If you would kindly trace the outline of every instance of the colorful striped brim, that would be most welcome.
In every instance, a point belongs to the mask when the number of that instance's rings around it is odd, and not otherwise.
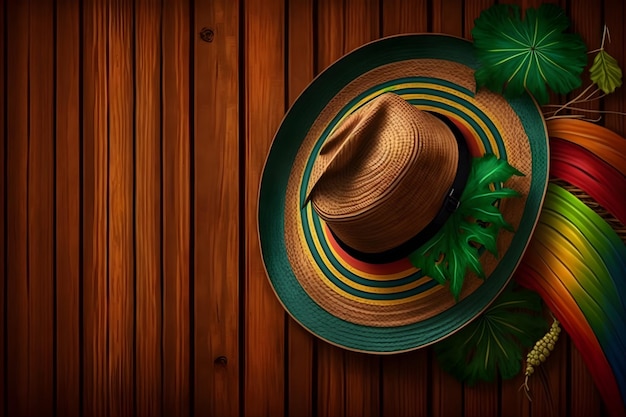
[[[306,329],[321,339],[350,350],[377,353],[392,353],[412,350],[433,343],[459,329],[483,311],[508,283],[520,260],[536,225],[548,182],[548,138],[542,113],[530,95],[509,100],[488,91],[476,91],[473,72],[477,65],[470,41],[445,35],[415,34],[384,38],[361,47],[343,57],[318,76],[304,91],[289,110],[277,132],[267,158],[261,180],[258,211],[258,228],[262,257],[271,286],[287,312]],[[476,156],[492,153],[508,162],[525,175],[508,180],[506,186],[517,190],[522,197],[500,201],[500,209],[506,219],[514,228],[514,232],[502,231],[498,238],[498,258],[484,250],[480,258],[487,278],[483,280],[469,273],[458,301],[454,300],[448,288],[425,276],[406,259],[384,264],[372,264],[354,259],[339,246],[325,224],[305,200],[305,194],[312,166],[324,141],[345,117],[384,92],[393,92],[419,108],[446,116],[463,132],[471,153]]]

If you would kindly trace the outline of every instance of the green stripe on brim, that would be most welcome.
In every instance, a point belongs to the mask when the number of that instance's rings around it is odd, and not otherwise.
[[[470,41],[450,36],[430,34],[415,34],[389,37],[362,46],[337,61],[318,76],[302,93],[287,113],[274,139],[264,167],[259,193],[258,229],[262,256],[269,280],[279,300],[292,317],[314,335],[335,345],[351,350],[381,354],[408,351],[431,344],[459,329],[484,310],[497,296],[507,284],[521,258],[536,224],[546,190],[548,179],[548,140],[544,119],[534,100],[528,95],[507,101],[517,114],[529,138],[533,161],[532,182],[522,218],[509,248],[492,274],[474,293],[457,303],[454,307],[426,320],[404,326],[388,327],[370,327],[347,322],[322,309],[302,288],[291,267],[287,254],[284,229],[285,195],[292,166],[302,142],[316,118],[336,94],[354,79],[382,65],[410,59],[440,59],[456,62],[474,69],[478,66]]]

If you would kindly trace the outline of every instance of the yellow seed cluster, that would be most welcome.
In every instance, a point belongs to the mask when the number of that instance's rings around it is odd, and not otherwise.
[[[549,330],[541,339],[537,341],[532,349],[528,352],[526,360],[525,380],[523,386],[525,389],[528,397],[528,390],[529,392],[528,381],[529,376],[533,374],[536,366],[538,366],[545,361],[553,350],[558,339],[561,329],[558,322],[555,318]]]

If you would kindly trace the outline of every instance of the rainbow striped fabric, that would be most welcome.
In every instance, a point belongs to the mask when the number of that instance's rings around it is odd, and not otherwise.
[[[554,119],[547,122],[551,143],[551,180],[536,230],[515,278],[521,284],[538,292],[570,336],[589,369],[610,414],[614,416],[626,415],[626,244],[616,230],[622,230],[626,224],[626,207],[623,202],[626,194],[626,140],[610,130],[593,123],[575,119]]]

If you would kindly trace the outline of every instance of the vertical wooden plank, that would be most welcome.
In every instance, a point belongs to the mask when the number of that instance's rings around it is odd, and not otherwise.
[[[57,362],[57,411],[59,415],[76,416],[80,415],[80,342],[79,337],[80,269],[80,109],[79,89],[80,85],[80,57],[79,47],[80,27],[79,4],[70,0],[57,0],[56,73],[56,243],[56,278]]]
[[[432,0],[432,31],[435,33],[442,33],[455,36],[463,36],[463,0]]]
[[[5,127],[5,115],[7,95],[5,74],[6,75],[5,67],[7,63],[7,57],[5,53],[5,32],[7,24],[5,19],[6,1],[0,7],[0,22],[2,22],[2,30],[0,30],[0,139],[0,252],[0,270],[2,274],[0,281],[0,383],[2,387],[0,390],[0,416],[5,416],[6,412],[5,404],[6,400],[5,395],[5,388],[7,385],[5,369],[5,347],[7,335],[5,323],[6,323],[5,304],[5,288],[7,276],[6,261],[5,251],[7,243],[6,229],[5,225],[6,221],[6,180],[7,176],[6,169],[6,151],[7,137]]]
[[[135,0],[135,119],[135,147],[136,180],[135,187],[136,210],[135,214],[136,270],[136,343],[135,347],[136,391],[136,416],[161,416],[162,395],[161,362],[162,349],[161,294],[161,137],[160,127],[161,105],[160,39],[161,35],[161,0]]]
[[[257,225],[259,181],[271,141],[285,112],[284,4],[282,0],[244,1],[244,28],[245,128],[245,190],[245,245],[244,298],[245,330],[243,347],[245,368],[244,373],[243,414],[273,416],[284,414],[284,375],[284,327],[285,313],[272,290],[266,277],[260,253]]]
[[[54,383],[53,366],[54,268],[54,85],[54,37],[53,26],[54,10],[52,0],[33,2],[30,7],[29,38],[29,142],[28,169],[28,262],[29,332],[28,336],[29,352],[29,415],[49,415],[53,413],[53,387]]]
[[[604,0],[604,20],[609,30],[610,36],[610,42],[605,40],[605,48],[608,53],[615,58],[622,69],[626,68],[626,31],[623,24],[626,13],[626,6],[622,0]],[[622,113],[626,111],[626,88],[622,85],[604,99],[604,110],[611,112],[618,112]],[[603,120],[604,126],[614,131],[620,135],[626,138],[626,117],[622,114],[605,114]]]
[[[163,125],[162,140],[163,164],[162,168],[163,222],[163,392],[163,415],[190,415],[190,349],[190,253],[190,77],[190,2],[163,0],[162,62]]]
[[[531,404],[526,397],[520,387],[523,383],[524,379],[523,371],[524,372],[525,361],[522,364],[522,369],[519,376],[506,380],[502,380],[500,384],[500,413],[501,417],[516,417],[529,416]]]
[[[382,415],[390,417],[407,417],[430,416],[430,411],[428,395],[431,383],[428,363],[429,359],[428,349],[424,348],[416,351],[383,358],[382,381],[383,386],[382,399]]]
[[[346,416],[352,416],[356,417],[365,416],[376,416],[380,415],[380,364],[381,358],[375,355],[348,351],[345,354],[345,394]]]
[[[448,417],[463,415],[463,385],[455,378],[441,369],[433,352],[431,356],[432,368],[432,394],[431,404],[433,416]]]
[[[420,349],[416,351],[397,355],[386,356],[382,358],[382,386],[381,411],[383,416],[427,416],[429,412],[428,402],[429,382],[428,349]],[[387,36],[406,33],[423,33],[429,30],[428,2],[423,0],[410,2],[398,0],[385,0],[382,4],[383,35]]]
[[[238,2],[230,0],[203,0],[194,2],[194,89],[193,93],[194,113],[194,229],[194,323],[195,327],[194,354],[195,371],[194,398],[196,415],[239,416],[239,314],[238,291],[239,263],[239,63],[239,17]],[[208,43],[207,32],[212,30],[213,38]]]
[[[345,11],[344,17],[345,19],[344,46],[343,55],[362,45],[380,37],[381,29],[379,15],[379,0],[345,0]]]
[[[388,36],[397,34],[416,33],[423,33],[428,31],[429,22],[428,9],[428,0],[422,0],[407,1],[399,0],[382,0],[382,6],[383,36]]]
[[[318,414],[324,416],[343,416],[346,414],[345,409],[345,362],[344,355],[345,351],[324,341],[318,341],[318,394],[317,403]]]
[[[28,286],[27,263],[27,220],[28,124],[29,119],[28,94],[29,11],[29,3],[12,1],[7,4],[7,58],[11,57],[7,67],[7,103],[11,104],[7,109],[7,214],[7,253],[6,266],[7,334],[7,407],[8,415],[29,415],[28,366]]]
[[[83,66],[83,263],[83,347],[84,353],[83,414],[91,416],[105,416],[109,414],[109,395],[107,350],[108,324],[107,298],[108,284],[108,147],[108,117],[107,48],[108,6],[106,0],[86,0],[83,5],[84,17],[84,36],[82,56]]]
[[[596,415],[601,415],[603,411],[603,404],[599,392],[583,359],[577,348],[571,342],[570,357],[571,370],[570,379],[570,396],[567,400],[569,403],[570,416],[575,417],[582,417]]]
[[[482,417],[497,416],[499,412],[498,404],[499,394],[497,381],[491,382],[479,382],[473,386],[464,386],[464,417]],[[519,392],[520,396],[524,395],[520,392]]]
[[[314,77],[314,43],[313,0],[302,0],[288,3],[288,37],[287,41],[288,53],[288,75],[287,86],[288,102],[291,106],[297,98]],[[294,320],[289,315],[287,328],[288,346],[287,358],[288,364],[288,399],[288,415],[305,417],[313,415],[314,411],[313,385],[314,381],[314,337]]]
[[[593,5],[583,0],[569,0],[569,14],[571,21],[571,31],[580,34],[588,49],[590,51],[600,48],[604,22],[602,15],[602,8],[595,4]],[[589,76],[589,69],[593,62],[594,54],[588,54],[588,66],[583,70],[582,77],[582,86],[570,93],[568,99],[574,98],[592,83]],[[600,100],[596,100],[585,103],[573,106],[594,111],[600,109]],[[593,119],[597,117],[597,113],[582,113]],[[576,115],[582,112],[573,111]]]
[[[113,416],[130,415],[134,413],[134,375],[133,352],[134,322],[134,241],[133,231],[134,209],[133,197],[134,189],[134,153],[133,108],[134,104],[133,89],[134,80],[133,73],[133,3],[122,0],[112,0],[109,6],[109,24],[108,28],[109,56],[108,84],[109,88],[109,228],[108,250],[109,259],[109,310],[108,369],[109,399],[109,413]]]
[[[472,39],[471,35],[471,31],[473,28],[475,19],[479,17],[481,12],[486,9],[493,5],[496,2],[493,0],[475,0],[471,1],[465,1],[463,10],[464,14],[463,32],[463,36],[467,39]]]
[[[316,32],[318,41],[316,74],[321,72],[344,54],[344,37],[345,27],[343,2],[328,0],[317,0],[318,10],[318,25]]]

